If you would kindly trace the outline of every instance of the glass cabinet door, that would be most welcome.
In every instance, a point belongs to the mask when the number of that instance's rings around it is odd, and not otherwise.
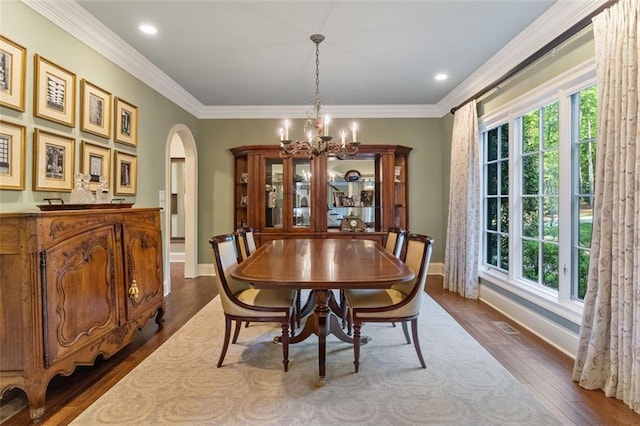
[[[264,217],[265,222],[264,224],[265,228],[284,228],[284,215],[283,217],[285,192],[283,187],[284,181],[284,167],[283,160],[278,158],[269,158],[265,160],[265,178],[264,201],[265,214]]]
[[[369,231],[380,231],[380,218],[382,210],[380,197],[379,168],[378,161],[374,158],[368,158],[339,160],[334,158],[328,159],[327,164],[327,229],[332,230],[338,230],[345,217],[359,217]]]
[[[312,189],[311,180],[311,164],[309,159],[292,159],[292,187],[291,191],[292,213],[292,224],[293,228],[311,228]]]

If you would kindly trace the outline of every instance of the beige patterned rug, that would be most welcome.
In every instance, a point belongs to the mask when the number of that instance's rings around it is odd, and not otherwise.
[[[560,423],[525,388],[438,305],[427,295],[420,316],[420,337],[427,368],[421,369],[413,345],[407,345],[400,326],[365,324],[362,333],[372,337],[372,342],[362,347],[360,371],[354,374],[352,347],[330,335],[327,347],[327,378],[325,387],[317,388],[317,337],[290,347],[289,371],[284,373],[281,362],[281,346],[272,343],[273,336],[279,334],[278,326],[255,324],[242,329],[238,343],[230,346],[223,368],[216,368],[223,335],[223,316],[219,298],[215,298],[157,350],[76,419],[73,425],[167,425],[171,424],[190,425],[289,425],[367,424],[384,425],[436,424],[469,425],[552,425]]]

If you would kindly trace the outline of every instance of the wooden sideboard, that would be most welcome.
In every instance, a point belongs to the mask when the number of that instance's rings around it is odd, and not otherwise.
[[[161,327],[165,310],[163,295],[162,247],[159,208],[143,209],[113,209],[0,214],[0,395],[12,388],[21,388],[27,395],[32,419],[39,420],[45,414],[45,396],[49,381],[57,374],[70,375],[78,365],[92,365],[98,355],[108,358],[130,342],[135,331],[155,316],[156,323]]]

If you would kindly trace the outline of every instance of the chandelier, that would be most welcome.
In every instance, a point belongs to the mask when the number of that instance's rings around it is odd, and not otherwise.
[[[357,126],[354,122],[351,127],[351,142],[346,142],[346,131],[341,131],[341,142],[335,142],[329,132],[330,117],[321,113],[321,103],[319,85],[319,44],[326,38],[320,34],[314,34],[309,37],[316,44],[316,66],[315,77],[316,94],[312,111],[307,111],[307,116],[303,129],[304,135],[303,139],[292,141],[289,137],[290,122],[285,119],[283,128],[280,128],[280,158],[287,158],[293,156],[305,156],[309,158],[321,156],[332,156],[342,159],[357,153],[360,142],[357,141]]]

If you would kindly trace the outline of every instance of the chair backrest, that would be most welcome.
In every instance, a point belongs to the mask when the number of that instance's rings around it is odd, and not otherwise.
[[[244,227],[243,230],[244,231],[246,244],[248,248],[248,253],[249,255],[255,251],[257,247],[256,246],[254,235],[254,231],[253,228],[249,227]]]
[[[231,271],[238,263],[237,246],[236,239],[234,234],[225,234],[212,237],[209,241],[212,248],[212,255],[216,270],[216,283],[224,311],[229,312],[231,305],[236,305],[235,300],[235,295],[244,290],[250,287],[249,283],[235,279],[229,275]]]
[[[405,264],[415,272],[415,278],[407,282],[394,284],[393,288],[405,294],[410,301],[409,305],[413,306],[415,313],[419,312],[427,277],[429,264],[432,251],[433,239],[427,236],[418,234],[408,234],[407,241],[406,255],[404,260]]]
[[[254,232],[253,228],[249,227],[244,227],[237,230],[235,234],[236,234],[238,243],[238,249],[241,256],[241,260],[245,259],[249,256],[256,250],[256,246],[254,236]]]
[[[405,241],[406,231],[403,230],[397,227],[389,227],[388,229],[387,238],[385,246],[386,251],[390,253],[399,258],[400,258]]]

